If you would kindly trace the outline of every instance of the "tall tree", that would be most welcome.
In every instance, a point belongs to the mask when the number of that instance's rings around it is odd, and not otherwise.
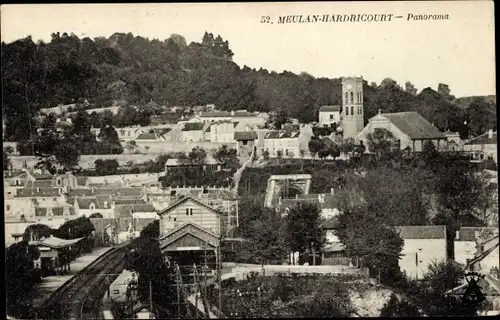
[[[298,252],[303,255],[307,252],[312,255],[312,261],[313,265],[315,261],[315,253],[319,252],[326,240],[324,231],[320,226],[322,221],[320,209],[315,205],[308,203],[299,203],[296,207],[291,208],[285,220],[287,233],[287,240],[293,252]]]

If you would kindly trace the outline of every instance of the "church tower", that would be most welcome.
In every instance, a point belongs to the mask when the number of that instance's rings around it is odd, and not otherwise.
[[[343,130],[343,135],[344,139],[349,138],[355,138],[360,131],[364,128],[363,91],[363,77],[344,77],[342,80],[342,117],[341,126]]]

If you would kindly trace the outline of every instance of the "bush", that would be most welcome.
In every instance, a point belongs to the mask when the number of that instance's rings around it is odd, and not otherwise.
[[[401,302],[393,292],[390,299],[382,309],[381,312],[380,317],[386,318],[389,317],[418,317],[423,316],[419,310],[416,306],[404,300]]]

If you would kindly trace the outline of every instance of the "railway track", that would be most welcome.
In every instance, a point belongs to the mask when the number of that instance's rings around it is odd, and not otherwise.
[[[127,252],[129,248],[129,243],[123,243],[101,256],[95,261],[79,273],[67,284],[62,287],[49,298],[44,309],[41,313],[39,318],[44,319],[62,319],[81,320],[102,319],[101,310],[101,301],[106,292],[108,287],[116,278],[123,269]]]

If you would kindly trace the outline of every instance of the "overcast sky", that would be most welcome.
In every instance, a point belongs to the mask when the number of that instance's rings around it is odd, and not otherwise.
[[[116,32],[131,32],[142,37],[164,39],[175,33],[183,35],[188,42],[200,41],[205,31],[221,35],[229,44],[234,53],[233,60],[241,66],[246,65],[252,68],[263,68],[280,72],[287,70],[296,73],[304,71],[317,77],[363,76],[369,82],[374,81],[378,83],[386,77],[394,78],[402,86],[408,79],[420,90],[429,86],[436,90],[439,82],[449,84],[452,95],[461,96],[495,94],[494,33],[493,2],[485,1],[458,2],[407,2],[295,3],[201,4],[51,5],[1,5],[1,41],[10,42],[31,35],[34,41],[41,39],[48,41],[52,32],[72,32],[81,37],[109,36]],[[282,24],[277,23],[278,16],[324,14],[361,14],[365,13],[394,14],[404,17],[391,22],[329,22]],[[408,14],[449,14],[449,20],[425,21],[407,21]],[[272,24],[261,24],[261,16],[270,16]]]

